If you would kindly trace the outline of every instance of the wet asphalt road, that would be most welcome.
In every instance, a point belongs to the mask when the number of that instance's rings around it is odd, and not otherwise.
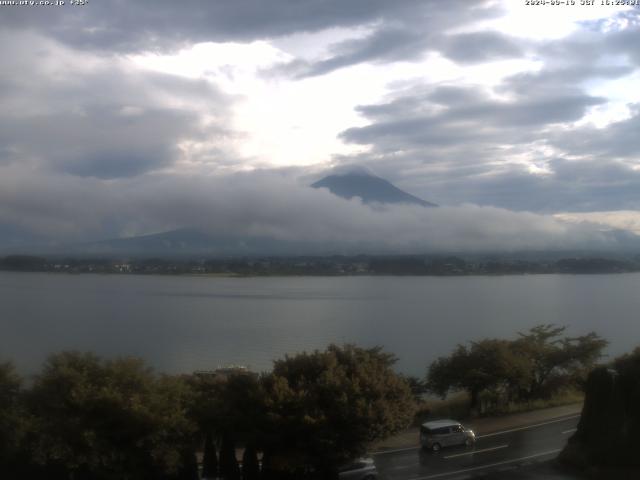
[[[579,419],[579,414],[538,423],[534,425],[516,428],[484,435],[478,435],[476,444],[472,447],[456,447],[444,448],[438,453],[427,452],[417,447],[375,454],[374,456],[381,480],[457,480],[465,478],[492,478],[495,472],[497,478],[507,478],[509,472],[514,472],[513,478],[518,478],[515,473],[517,469],[553,459],[557,456],[575,430]],[[556,478],[573,478],[560,476]]]

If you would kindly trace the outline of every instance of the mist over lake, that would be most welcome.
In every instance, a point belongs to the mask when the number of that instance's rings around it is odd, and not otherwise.
[[[238,363],[258,371],[269,370],[274,359],[305,350],[321,349],[330,343],[355,343],[361,346],[381,345],[398,356],[397,371],[423,376],[427,365],[438,356],[446,354],[458,343],[489,337],[511,337],[539,323],[554,323],[568,326],[568,335],[579,335],[593,330],[611,342],[607,353],[615,355],[629,351],[638,344],[640,333],[638,289],[640,274],[594,275],[543,275],[480,277],[316,277],[222,278],[180,276],[74,275],[0,272],[0,361],[12,360],[22,373],[35,373],[48,354],[68,349],[92,351],[107,357],[126,355],[140,356],[157,370],[174,374]]]

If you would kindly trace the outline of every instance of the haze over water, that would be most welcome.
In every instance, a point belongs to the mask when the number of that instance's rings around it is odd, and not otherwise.
[[[330,343],[352,342],[362,346],[381,345],[398,356],[397,371],[423,376],[428,364],[438,356],[446,354],[458,343],[489,337],[511,337],[541,322],[567,325],[572,336],[594,330],[611,342],[607,352],[614,356],[634,349],[640,337],[638,282],[640,274],[596,275],[546,275],[479,277],[328,277],[213,278],[203,277],[34,274],[0,272],[0,361],[12,360],[23,373],[34,373],[48,354],[67,349],[92,351],[105,356],[138,355],[156,369],[172,374],[238,363],[259,371],[270,369],[272,360],[287,354],[324,347]]]

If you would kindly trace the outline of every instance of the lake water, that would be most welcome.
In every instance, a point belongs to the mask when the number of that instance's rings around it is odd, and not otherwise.
[[[70,349],[92,351],[105,356],[133,355],[142,357],[156,369],[170,373],[187,372],[231,364],[243,364],[259,371],[270,369],[272,360],[287,354],[324,347],[332,342],[351,342],[363,346],[381,345],[398,356],[397,371],[423,376],[430,361],[449,352],[458,343],[489,337],[508,338],[541,322],[567,325],[572,336],[594,330],[611,342],[607,353],[617,355],[640,345],[640,274],[600,275],[546,275],[483,277],[341,277],[221,278],[177,276],[77,275],[0,272],[0,360],[12,360],[23,373],[35,372],[49,353]]]

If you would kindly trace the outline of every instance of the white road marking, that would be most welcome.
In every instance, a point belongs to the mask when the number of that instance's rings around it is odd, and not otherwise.
[[[566,430],[562,432],[560,432],[564,435],[572,433],[577,431],[577,428],[571,428],[573,429]]]
[[[511,460],[508,460],[480,466],[449,472],[445,472],[426,476],[416,477],[409,480],[426,480],[450,476],[474,471],[509,464],[540,457],[546,456],[560,452],[563,449],[557,449]]]
[[[473,455],[477,453],[481,453],[500,449],[507,448],[510,446],[506,444],[494,447],[477,450],[475,450],[463,453],[456,454],[445,456],[442,458],[447,459],[454,458],[464,456]]]
[[[388,468],[388,470],[400,470],[412,468],[415,468],[416,465],[414,464],[410,464],[408,465],[404,465],[396,466]]]
[[[483,435],[476,436],[476,438],[485,438],[500,435],[517,431],[525,430],[547,425],[561,422],[580,417],[579,413],[578,415],[569,416],[537,424],[521,427],[511,429],[492,433]]]
[[[386,450],[374,452],[370,453],[370,455],[380,455],[394,453],[406,451],[419,450],[419,447],[410,447],[406,448],[391,450]]]
[[[441,458],[447,459],[471,455],[484,452],[496,450],[506,448],[510,445],[505,444],[500,446],[477,450],[456,454],[445,456]],[[401,470],[415,467],[415,464],[411,464],[407,465],[394,466],[387,469],[391,470]]]

